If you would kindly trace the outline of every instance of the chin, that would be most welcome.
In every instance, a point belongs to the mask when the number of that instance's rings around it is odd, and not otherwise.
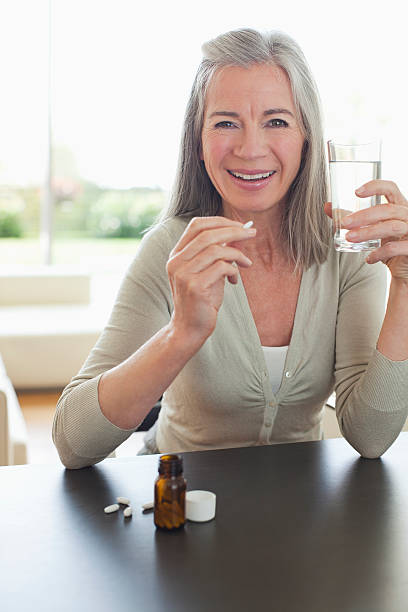
[[[234,201],[232,200],[227,201],[227,206],[239,211],[246,212],[260,213],[269,211],[279,205],[283,200],[270,199],[266,200],[257,200],[253,198],[251,199],[248,198],[244,199],[241,198]]]

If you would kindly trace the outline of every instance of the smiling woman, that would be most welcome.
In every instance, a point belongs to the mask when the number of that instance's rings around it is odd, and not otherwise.
[[[201,157],[211,181],[221,198],[224,216],[245,220],[252,215],[257,226],[260,219],[283,214],[286,195],[299,170],[304,142],[303,127],[295,118],[296,111],[288,77],[280,67],[261,63],[250,68],[231,66],[218,71],[212,79],[206,94],[206,106],[201,140],[202,144]],[[248,204],[247,191],[252,193],[250,210]],[[273,109],[268,108],[271,101],[277,106]],[[275,212],[275,207],[282,209]],[[218,110],[224,108],[233,110]]]
[[[282,245],[287,257],[299,265],[325,261],[330,234],[329,224],[320,203],[327,200],[327,174],[323,144],[322,122],[319,97],[312,75],[299,46],[288,36],[278,31],[263,39],[254,30],[246,30],[246,44],[239,40],[239,30],[203,45],[204,57],[196,77],[186,112],[178,170],[171,204],[167,212],[168,217],[182,214],[217,215],[227,205],[232,193],[235,200],[241,192],[246,207],[244,191],[252,191],[252,211],[248,211],[241,219],[246,221],[250,212],[257,213],[257,205],[264,198],[264,206],[269,207],[271,196],[279,205],[279,209],[268,214],[279,215],[279,229],[283,238]],[[235,175],[240,174],[269,174],[266,178],[253,184]],[[224,209],[224,214],[230,217],[231,211]]]
[[[110,320],[79,374],[68,384],[58,403],[53,433],[63,463],[73,468],[99,462],[136,430],[156,401],[163,396],[159,420],[146,435],[144,453],[162,453],[321,439],[324,404],[335,388],[337,417],[343,435],[364,457],[377,458],[391,445],[404,425],[408,410],[408,291],[404,273],[407,245],[399,240],[393,248],[386,247],[386,255],[398,263],[395,267],[386,260],[394,275],[385,320],[386,269],[369,265],[358,255],[338,254],[331,245],[329,220],[323,211],[328,187],[317,89],[300,48],[290,37],[278,32],[264,33],[244,29],[224,34],[203,46],[204,56],[198,70],[186,112],[177,180],[171,204],[161,221],[146,235],[120,289]],[[406,219],[407,203],[397,188],[384,180],[370,183],[371,194],[388,192],[394,206],[383,209],[383,218]],[[391,228],[384,222],[382,234],[391,240]],[[372,226],[376,219],[371,216],[363,225]],[[378,232],[378,227],[365,227],[364,232]]]

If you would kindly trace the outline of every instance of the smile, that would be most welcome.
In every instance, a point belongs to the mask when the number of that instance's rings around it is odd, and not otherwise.
[[[273,175],[277,171],[272,171],[263,173],[253,174],[245,174],[237,172],[234,172],[230,170],[227,170],[229,174],[230,174],[236,178],[247,181],[258,181],[264,179],[266,179]]]

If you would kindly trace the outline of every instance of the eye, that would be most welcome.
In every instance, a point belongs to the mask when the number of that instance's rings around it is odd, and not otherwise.
[[[289,124],[284,120],[283,119],[275,118],[268,121],[268,125],[275,128],[282,127],[288,127]]]
[[[215,128],[230,128],[234,127],[234,123],[230,121],[222,121],[215,124]]]

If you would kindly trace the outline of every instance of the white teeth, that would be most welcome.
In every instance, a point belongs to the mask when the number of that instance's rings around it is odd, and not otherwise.
[[[267,178],[273,174],[274,174],[274,171],[269,172],[261,174],[250,175],[238,173],[237,172],[229,171],[233,176],[246,180],[257,180]]]

